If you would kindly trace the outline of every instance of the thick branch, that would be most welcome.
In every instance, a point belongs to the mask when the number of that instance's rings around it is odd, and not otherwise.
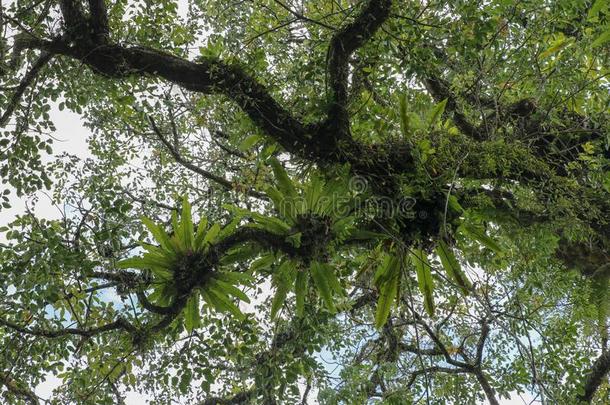
[[[339,30],[333,37],[330,43],[328,53],[328,65],[329,85],[331,92],[331,103],[328,118],[324,126],[326,130],[326,136],[332,136],[339,139],[349,137],[349,119],[347,109],[348,93],[349,59],[352,53],[369,41],[389,16],[392,0],[369,0],[356,19]]]
[[[141,305],[147,310],[156,314],[169,315],[179,312],[179,308],[175,305],[167,307],[159,306],[151,303],[148,299],[143,291],[137,291],[136,294]]]
[[[37,405],[40,403],[35,393],[18,382],[11,377],[9,373],[0,372],[0,383],[4,385],[8,391],[12,393],[15,396],[24,399],[28,403],[33,405]]]
[[[578,399],[587,403],[591,402],[597,390],[604,380],[610,371],[610,351],[607,351],[600,356],[594,363],[589,373],[586,378],[584,388],[584,394],[579,395]]]
[[[249,116],[251,120],[290,152],[300,156],[316,159],[322,158],[318,146],[309,135],[310,129],[306,127],[272,97],[267,88],[258,82],[237,65],[229,65],[214,57],[200,57],[197,63],[160,51],[144,47],[125,47],[113,44],[92,46],[82,43],[72,46],[60,40],[38,41],[29,45],[53,53],[67,56],[83,62],[99,73],[114,77],[124,77],[136,75],[149,75],[162,78],[189,90],[207,94],[223,94],[233,101]]]
[[[210,397],[199,404],[201,405],[235,405],[247,403],[250,401],[254,394],[254,390],[247,390],[234,395],[234,396],[224,398],[220,397]]]
[[[487,398],[490,405],[501,405],[498,401],[495,396],[495,390],[491,386],[487,378],[481,370],[478,367],[474,374],[477,380],[481,386]]]
[[[109,28],[107,12],[106,7],[105,0],[89,0],[89,7],[90,15],[91,27],[93,31],[94,37],[97,43],[103,43],[107,42],[108,37],[109,33]]]
[[[79,0],[61,0],[59,3],[61,12],[66,26],[66,30],[70,33],[73,34],[80,30],[86,24],[86,20]]]
[[[0,128],[4,127],[8,122],[12,114],[18,105],[21,98],[26,90],[36,78],[41,70],[44,68],[53,57],[53,55],[47,52],[43,52],[35,61],[30,69],[25,75],[16,89],[8,103],[7,108],[0,118]]]
[[[437,366],[431,366],[425,368],[413,371],[406,385],[407,387],[411,387],[416,380],[418,376],[427,374],[440,372],[452,374],[470,373],[470,371],[459,368],[453,368]]]
[[[430,76],[425,79],[426,87],[434,99],[439,102],[445,99],[447,100],[446,110],[452,112],[453,116],[453,120],[455,124],[461,132],[475,140],[480,141],[485,140],[486,137],[482,130],[471,124],[460,110],[455,96],[451,91],[446,83],[437,77]]]

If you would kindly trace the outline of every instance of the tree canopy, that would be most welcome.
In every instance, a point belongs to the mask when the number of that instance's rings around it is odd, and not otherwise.
[[[543,404],[609,403],[610,155],[610,2],[606,0],[505,1],[317,0],[184,0],[5,0],[0,15],[0,172],[3,210],[16,198],[34,199],[46,192],[61,214],[47,219],[26,210],[0,231],[0,393],[6,403],[43,403],[34,388],[53,375],[61,380],[48,403],[123,403],[127,392],[137,392],[150,403],[251,404],[335,404],[500,403],[520,397]],[[78,114],[89,130],[88,157],[54,152],[53,139],[85,136],[56,133],[54,119],[63,109]]]

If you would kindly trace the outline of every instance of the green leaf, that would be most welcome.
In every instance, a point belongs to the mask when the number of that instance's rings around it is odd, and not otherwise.
[[[433,291],[434,287],[431,268],[424,251],[420,249],[414,249],[411,255],[411,258],[416,269],[419,290],[423,294],[424,300],[424,308],[430,316],[434,316],[434,308]]]
[[[267,196],[271,199],[274,204],[275,208],[281,216],[293,222],[295,213],[293,200],[283,195],[277,188],[271,187],[266,188],[266,192]]]
[[[232,249],[219,260],[222,265],[228,265],[237,262],[242,262],[252,258],[257,255],[261,250],[260,246],[250,243]]]
[[[329,284],[327,276],[324,274],[325,270],[318,261],[312,261],[310,268],[310,272],[315,285],[319,293],[327,308],[332,312],[336,312],[334,301],[332,295],[332,288]]]
[[[592,295],[593,303],[597,309],[598,324],[598,328],[601,338],[607,341],[608,339],[608,318],[610,315],[610,275],[602,271],[601,274],[594,275],[592,282]]]
[[[207,245],[203,242],[206,235],[207,224],[208,222],[207,218],[201,218],[198,225],[194,243],[194,248],[199,252],[203,252],[206,246]]]
[[[231,300],[227,295],[220,291],[212,287],[204,290],[210,298],[215,304],[215,307],[221,311],[230,313],[240,320],[243,320],[245,317],[241,311]]]
[[[278,185],[278,189],[284,196],[294,200],[297,198],[297,194],[292,182],[288,176],[285,170],[279,161],[275,157],[269,158],[269,162],[274,172],[275,178]]]
[[[311,177],[310,181],[307,186],[305,193],[306,209],[314,213],[318,213],[318,203],[322,195],[323,187],[324,183],[318,174],[314,173]]]
[[[161,227],[156,224],[150,219],[146,217],[141,217],[142,222],[151,233],[156,241],[160,244],[163,249],[174,252],[175,250],[173,244],[172,244],[169,236]]]
[[[275,319],[278,312],[284,304],[287,294],[290,290],[293,280],[290,273],[293,273],[294,265],[290,260],[285,260],[277,269],[276,277],[274,277],[274,282],[276,286],[276,293],[273,299],[271,309],[271,318]]]
[[[428,122],[428,127],[430,128],[434,126],[434,125],[444,112],[447,104],[448,99],[445,99],[435,105],[433,109],[431,110]]]
[[[219,224],[215,222],[208,231],[203,239],[202,244],[203,246],[207,246],[209,244],[213,244],[216,240],[221,228]]]
[[[596,0],[593,4],[589,10],[588,15],[588,20],[591,20],[595,18],[599,13],[602,9],[602,8],[608,4],[610,4],[610,1],[606,0]]]
[[[185,252],[186,248],[183,238],[183,236],[180,231],[181,228],[178,219],[178,213],[174,210],[171,215],[172,226],[174,233],[170,240],[172,241],[172,244],[176,250],[180,252]]]
[[[185,320],[185,327],[188,333],[190,333],[201,326],[201,319],[199,305],[199,291],[194,291],[191,295],[187,301],[185,308],[184,314]]]
[[[217,239],[221,240],[226,237],[233,233],[234,231],[242,221],[242,217],[238,216],[239,217],[236,217],[230,222],[222,228],[218,234]]]
[[[188,200],[187,196],[184,196],[182,206],[182,210],[180,226],[180,230],[179,230],[182,234],[182,239],[187,250],[194,250],[194,231],[191,214],[191,206]]]
[[[452,195],[451,194],[448,198],[448,207],[452,209],[453,212],[460,213],[460,214],[464,212],[464,208],[460,205],[458,200],[456,196]]]
[[[121,269],[125,269],[130,268],[146,270],[147,269],[152,271],[156,275],[162,278],[167,279],[172,279],[172,273],[167,266],[168,262],[162,263],[157,258],[143,257],[134,257],[132,258],[125,259],[117,263],[117,267]]]
[[[242,141],[238,147],[239,151],[245,152],[252,148],[252,146],[262,139],[263,138],[259,135],[255,134],[247,137]]]
[[[299,317],[303,316],[304,310],[305,297],[308,291],[308,278],[307,272],[301,269],[297,269],[295,283],[296,307],[296,312]]]
[[[440,259],[442,264],[450,279],[456,283],[461,289],[465,295],[468,295],[472,286],[470,282],[462,270],[460,265],[451,249],[444,241],[440,240],[436,249],[436,252]]]
[[[257,222],[253,223],[246,224],[247,227],[250,227],[264,230],[271,233],[282,236],[286,236],[291,229],[291,227],[287,224],[278,218],[272,217],[267,217],[256,213],[252,213],[252,217]]]
[[[571,44],[571,40],[565,36],[561,35],[560,37],[551,44],[549,48],[544,51],[539,55],[540,59],[543,59],[556,53],[560,51],[567,46]]]
[[[245,273],[233,272],[222,272],[217,274],[216,274],[215,278],[218,280],[225,281],[234,284],[240,283],[243,284],[253,282],[254,278],[250,275]]]
[[[242,291],[234,285],[225,281],[216,278],[211,281],[210,285],[214,285],[214,289],[215,288],[225,293],[231,295],[237,298],[246,303],[250,303],[249,297]]]
[[[392,304],[397,294],[398,284],[400,273],[395,273],[381,284],[380,289],[375,316],[375,325],[378,330],[383,327],[387,320],[391,311]]]
[[[263,255],[259,258],[253,261],[250,267],[250,272],[255,272],[267,269],[275,262],[276,258],[275,254],[273,253],[269,253]]]
[[[366,230],[354,229],[350,231],[348,238],[351,240],[369,240],[386,239],[388,236],[384,234]]]
[[[473,225],[464,223],[458,228],[467,236],[477,241],[486,247],[493,251],[497,253],[502,253],[502,249],[495,241],[485,234],[483,230],[478,228]]]
[[[345,292],[336,274],[335,268],[329,264],[325,263],[319,263],[322,270],[322,274],[325,279],[326,283],[329,285],[333,292],[339,295],[345,295]]]
[[[301,242],[302,232],[297,232],[297,233],[290,235],[285,238],[285,241],[293,246],[293,247],[298,248],[301,246]]]
[[[400,98],[400,103],[399,108],[400,116],[401,130],[404,137],[409,137],[410,128],[410,123],[409,116],[407,108],[408,108],[407,104],[408,102],[406,92]]]
[[[373,279],[375,285],[380,286],[388,280],[394,277],[395,275],[400,273],[401,267],[401,260],[399,255],[393,254],[385,254],[383,259],[378,267]]]
[[[610,28],[608,28],[598,37],[592,42],[591,47],[594,48],[598,47],[604,44],[609,41],[610,41]]]

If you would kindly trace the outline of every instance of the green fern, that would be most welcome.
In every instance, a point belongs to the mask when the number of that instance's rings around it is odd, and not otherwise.
[[[142,218],[142,222],[159,245],[140,243],[146,251],[141,257],[128,258],[117,263],[119,268],[131,268],[150,271],[153,275],[152,285],[154,290],[148,299],[157,305],[168,306],[181,302],[180,297],[186,294],[183,313],[185,327],[189,333],[201,325],[200,295],[211,310],[227,312],[241,319],[244,315],[233,302],[234,298],[249,303],[248,297],[236,286],[249,281],[250,277],[244,274],[202,267],[210,247],[219,240],[231,234],[235,229],[239,221],[234,221],[223,228],[218,224],[213,224],[208,229],[208,219],[202,219],[195,232],[191,214],[191,206],[186,196],[182,203],[182,211],[179,219],[176,212],[172,212],[172,224],[173,232],[171,236],[159,225],[147,218]],[[236,256],[243,257],[246,249],[243,245],[229,252],[220,264],[230,263],[230,258]],[[258,249],[253,248],[246,256],[250,257],[258,253]],[[198,285],[198,280],[205,280],[203,285]],[[202,278],[201,272],[207,272]]]

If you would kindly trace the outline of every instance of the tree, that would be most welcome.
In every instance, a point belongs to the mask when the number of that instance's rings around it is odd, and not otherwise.
[[[4,208],[9,207],[9,193],[25,198],[47,188],[62,214],[60,219],[40,218],[28,211],[3,229],[7,242],[1,246],[0,337],[3,349],[0,386],[7,403],[39,403],[33,388],[51,374],[63,379],[51,403],[123,403],[126,391],[138,391],[157,403],[196,400],[203,404],[256,403],[309,403],[316,395],[320,403],[472,403],[483,399],[494,405],[523,393],[548,404],[606,403],[609,397],[608,304],[610,212],[610,132],[608,82],[610,3],[604,0],[509,1],[312,1],[194,2],[102,0],[21,0],[2,6],[0,64],[2,76],[0,155]],[[53,154],[53,108],[77,112],[91,131],[89,159]]]

